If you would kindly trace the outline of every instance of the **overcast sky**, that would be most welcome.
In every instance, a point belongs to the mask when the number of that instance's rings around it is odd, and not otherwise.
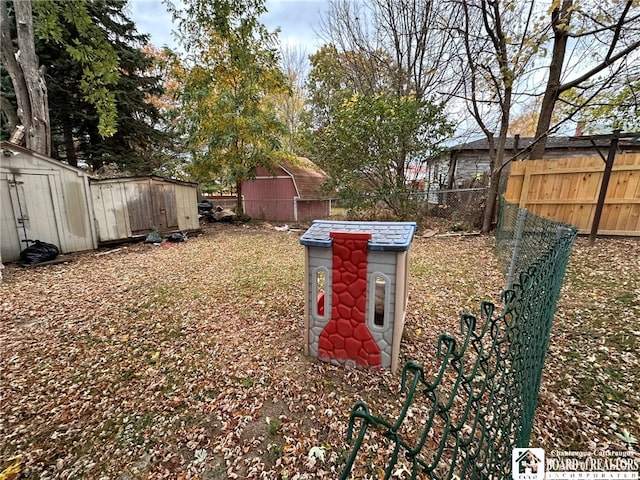
[[[298,46],[309,54],[313,53],[320,47],[320,42],[315,33],[318,29],[321,15],[327,8],[328,0],[267,0],[266,5],[268,12],[260,19],[270,31],[280,28],[279,40],[282,44]],[[151,34],[151,43],[159,48],[165,45],[172,47],[176,46],[171,31],[175,29],[170,15],[161,0],[130,0],[129,6],[130,18],[135,22],[139,32]]]

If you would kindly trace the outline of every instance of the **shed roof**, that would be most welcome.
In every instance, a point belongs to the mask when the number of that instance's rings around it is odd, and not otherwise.
[[[362,222],[342,221],[316,220],[300,239],[301,245],[328,248],[332,246],[331,232],[368,233],[372,235],[368,245],[370,251],[404,251],[408,250],[413,238],[416,228],[416,222]]]
[[[150,179],[159,181],[168,182],[181,185],[193,186],[197,186],[197,183],[179,180],[155,175],[151,174],[152,175],[128,176],[119,177],[101,178],[90,178],[91,183],[115,183],[121,181],[126,181],[145,180]]]
[[[31,156],[43,161],[48,164],[53,168],[65,169],[66,170],[71,171],[79,175],[89,177],[88,173],[80,168],[74,167],[55,159],[39,153],[23,146],[6,141],[0,141],[0,150],[2,150],[4,156],[4,151],[11,151]]]
[[[302,199],[318,199],[324,197],[320,192],[320,188],[327,178],[327,174],[308,158],[302,157],[296,157],[295,160],[284,160],[279,162],[281,168],[291,175],[294,181],[298,195]]]

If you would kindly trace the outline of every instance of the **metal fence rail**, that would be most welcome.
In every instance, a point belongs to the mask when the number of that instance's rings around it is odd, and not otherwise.
[[[378,434],[384,437],[391,452],[384,469],[386,480],[401,466],[411,472],[411,478],[448,479],[497,479],[510,478],[512,448],[528,446],[538,397],[541,375],[553,318],[569,255],[576,236],[576,230],[565,226],[559,230],[556,224],[553,237],[529,264],[518,268],[517,281],[501,295],[505,308],[499,313],[493,303],[483,302],[478,316],[466,314],[461,317],[461,338],[457,339],[447,334],[440,335],[437,346],[438,370],[432,380],[428,380],[424,367],[409,361],[402,370],[403,406],[397,419],[392,422],[372,414],[364,402],[357,402],[350,415],[347,440],[355,443],[340,478],[346,480],[361,459],[361,449],[367,436]]]

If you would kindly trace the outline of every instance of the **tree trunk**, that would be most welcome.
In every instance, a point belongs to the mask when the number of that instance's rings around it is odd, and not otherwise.
[[[483,221],[481,232],[485,234],[490,232],[495,212],[495,207],[497,203],[498,188],[501,171],[497,166],[501,156],[495,142],[495,137],[491,136],[492,137],[487,137],[490,157],[492,157],[490,161],[490,178],[489,189],[487,193],[487,198],[485,202]]]
[[[595,32],[609,30],[613,33],[612,38],[604,43],[608,49],[606,55],[600,62],[570,81],[560,82],[569,35],[569,27],[573,5],[573,0],[563,0],[559,11],[557,7],[552,13],[552,26],[554,33],[554,43],[548,79],[535,136],[541,139],[533,148],[530,158],[536,159],[543,157],[554,107],[561,93],[579,86],[588,80],[595,77],[601,72],[616,62],[627,57],[640,47],[640,40],[635,40],[616,52],[616,48],[620,40],[625,37],[624,32],[637,20],[637,16],[627,17],[634,4],[634,0],[626,0],[623,9],[616,22],[606,26],[599,23],[593,35],[596,40]]]
[[[502,169],[498,168],[492,171],[490,179],[490,184],[485,205],[482,229],[481,231],[485,234],[490,232],[493,224],[493,220],[496,213],[497,200],[501,173]]]
[[[18,105],[17,115],[24,128],[26,146],[33,151],[49,156],[51,152],[51,141],[47,94],[47,90],[43,72],[39,65],[35,50],[31,0],[18,0],[13,1],[15,16],[18,50],[16,51],[13,40],[10,36],[10,22],[6,2],[0,2],[1,38],[0,37],[2,59],[12,81]]]
[[[511,104],[513,89],[512,85],[505,82],[504,99],[501,107],[502,111],[502,117],[497,145],[489,139],[490,151],[493,150],[495,156],[491,164],[491,172],[490,185],[485,206],[484,216],[483,220],[482,233],[486,234],[490,232],[492,227],[496,211],[500,180],[505,157],[505,152],[506,140],[509,124],[509,115]]]
[[[10,30],[11,20],[8,13],[7,2],[0,0],[0,50],[2,61],[11,79],[16,97],[17,105],[17,109],[16,113],[18,120],[25,129],[30,128],[30,113],[29,98],[22,71],[16,59],[17,51],[14,44],[14,39],[12,39]]]
[[[543,158],[547,141],[547,137],[551,122],[555,105],[560,93],[561,78],[567,45],[568,39],[568,28],[570,16],[570,8],[573,2],[572,0],[564,0],[561,7],[555,9],[552,13],[552,26],[554,33],[554,38],[551,61],[549,67],[549,74],[539,116],[534,138],[540,139],[533,147],[531,152],[528,158],[535,159],[539,159]]]
[[[74,167],[77,167],[77,157],[74,140],[72,128],[67,119],[64,124],[64,135],[66,156],[66,160],[68,164]]]

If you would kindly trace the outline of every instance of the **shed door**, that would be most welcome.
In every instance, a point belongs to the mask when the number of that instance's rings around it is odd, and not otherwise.
[[[152,190],[154,213],[154,222],[160,231],[174,230],[178,228],[178,221],[175,186],[172,184],[152,183]]]
[[[178,219],[174,184],[146,182],[125,183],[131,231],[135,234],[144,233],[154,229],[164,232],[165,231],[178,229]]]
[[[38,240],[54,244],[63,250],[58,232],[57,219],[54,204],[55,175],[27,174],[8,174],[8,185],[18,238],[21,246],[20,251],[29,245],[28,240]]]
[[[127,206],[131,230],[134,235],[138,234],[145,233],[157,227],[153,214],[152,200],[151,196],[149,182],[125,182],[125,189],[127,201]]]

